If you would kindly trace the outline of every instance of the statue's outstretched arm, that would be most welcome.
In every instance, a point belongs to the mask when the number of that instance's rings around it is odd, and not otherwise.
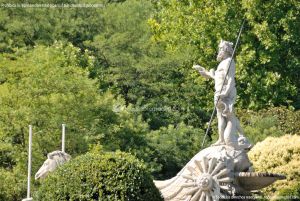
[[[209,71],[206,70],[206,69],[199,65],[194,65],[193,68],[194,69],[198,71],[202,76],[209,79],[210,78],[214,79],[215,77],[215,73],[214,69],[212,69]]]

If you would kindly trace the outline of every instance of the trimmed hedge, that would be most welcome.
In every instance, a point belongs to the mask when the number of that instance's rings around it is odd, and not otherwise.
[[[117,152],[113,153],[102,153],[100,154],[90,153],[80,156],[60,167],[53,173],[43,181],[38,191],[34,195],[34,200],[43,201],[90,201],[95,200],[108,201],[123,201],[127,200],[134,201],[162,201],[161,195],[155,186],[150,175],[146,170],[144,165],[132,155],[121,152]]]

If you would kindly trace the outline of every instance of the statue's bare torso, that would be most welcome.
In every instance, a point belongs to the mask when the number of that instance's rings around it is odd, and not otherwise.
[[[228,78],[230,77],[233,79],[231,84],[232,84],[235,89],[235,77],[234,79],[235,73],[235,63],[233,60],[229,69],[228,75],[226,77],[226,73],[227,73],[231,57],[230,59],[230,57],[226,59],[222,61],[221,61],[217,68],[217,69],[215,72],[215,91],[216,95],[217,93],[219,94],[226,91],[226,87],[228,84]],[[223,83],[224,82],[223,90],[222,88]],[[225,79],[225,83],[224,81]],[[222,91],[220,90],[222,89]]]

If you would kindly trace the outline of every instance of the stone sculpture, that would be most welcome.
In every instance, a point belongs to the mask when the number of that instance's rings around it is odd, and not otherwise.
[[[219,52],[217,57],[217,61],[220,61],[216,71],[213,69],[207,71],[202,67],[198,65],[194,65],[193,68],[197,70],[200,74],[206,78],[210,78],[214,79],[215,85],[215,89],[214,102],[217,112],[218,126],[219,140],[214,144],[218,145],[221,144],[225,144],[233,146],[238,147],[238,142],[234,136],[238,132],[241,138],[245,138],[244,133],[237,118],[234,113],[234,104],[236,99],[235,74],[235,63],[233,59],[231,59],[233,52],[232,43],[230,42],[221,40],[219,47]]]
[[[235,63],[230,61],[233,52],[232,43],[222,40],[219,46],[219,53],[217,59],[220,63],[215,72],[212,68],[209,72],[199,65],[192,66],[205,78],[212,78],[215,82],[215,92],[214,101],[217,112],[219,140],[214,145],[202,150],[191,159],[176,176],[168,180],[154,182],[166,201],[205,201],[225,199],[233,198],[240,195],[247,196],[251,195],[252,191],[260,189],[269,185],[279,179],[284,179],[285,175],[266,173],[255,173],[247,154],[252,146],[246,138],[238,120],[234,113],[234,105],[236,97],[235,78]]]
[[[161,181],[154,181],[156,186],[161,192],[166,201],[204,201],[234,198],[236,196],[250,196],[252,190],[258,190],[267,186],[279,179],[284,179],[285,175],[266,173],[259,173],[253,172],[251,164],[248,158],[246,150],[237,150],[230,146],[224,145],[218,145],[209,147],[201,151],[192,158],[186,165],[176,176],[169,180]]]
[[[71,159],[71,156],[68,154],[64,152],[60,151],[53,151],[47,155],[47,159],[43,164],[42,166],[35,175],[35,179],[42,179],[46,177],[49,173],[54,171],[57,167],[63,164]]]
[[[26,199],[22,199],[22,201],[33,201],[33,198],[24,198]]]

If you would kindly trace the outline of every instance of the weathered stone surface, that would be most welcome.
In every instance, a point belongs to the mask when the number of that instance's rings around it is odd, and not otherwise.
[[[156,186],[161,192],[166,201],[177,201],[182,200],[186,201],[211,200],[218,200],[222,197],[226,196],[251,195],[251,190],[258,190],[271,184],[277,180],[286,178],[284,176],[279,174],[251,172],[252,168],[251,164],[248,158],[246,150],[236,150],[234,147],[223,145],[209,147],[201,151],[193,157],[179,173],[174,177],[168,180],[162,181],[154,181]]]
[[[43,164],[42,166],[38,171],[35,176],[35,179],[42,179],[46,177],[49,173],[54,171],[57,167],[63,164],[71,159],[71,156],[68,154],[64,152],[60,151],[53,151],[47,155],[47,159]]]
[[[253,172],[253,168],[247,154],[252,146],[244,135],[244,133],[240,125],[239,121],[235,115],[233,106],[236,98],[235,77],[235,65],[232,56],[233,49],[232,43],[225,41],[221,41],[219,48],[218,61],[220,61],[216,71],[213,69],[207,71],[202,67],[198,65],[193,66],[203,77],[215,79],[215,96],[214,101],[217,113],[218,123],[218,129],[219,139],[214,145],[202,150],[191,159],[176,176],[168,180],[162,181],[154,181],[166,201],[206,201],[223,199],[224,197],[242,195],[251,195],[251,191],[260,189],[269,185],[279,179],[285,179],[284,175],[265,173],[257,173]]]

